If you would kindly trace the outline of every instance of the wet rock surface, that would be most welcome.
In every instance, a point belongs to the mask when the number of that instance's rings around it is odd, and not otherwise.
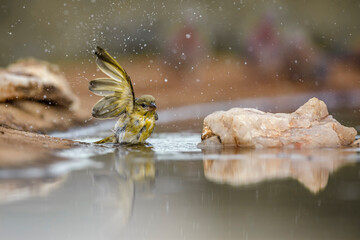
[[[348,146],[354,142],[357,133],[356,129],[343,126],[329,114],[326,106],[324,102],[316,98],[312,98],[294,112],[289,114],[283,113],[266,113],[255,109],[245,108],[234,108],[228,111],[220,111],[212,113],[204,119],[202,135],[202,140],[201,147],[220,145],[229,145],[241,147],[266,148],[271,147],[309,148],[328,147],[335,147]]]
[[[24,59],[10,65],[5,69],[0,69],[0,123],[1,125],[20,130],[45,132],[51,130],[64,130],[79,120],[77,115],[78,107],[78,98],[73,94],[67,81],[60,71],[57,66],[41,61],[33,59]]]

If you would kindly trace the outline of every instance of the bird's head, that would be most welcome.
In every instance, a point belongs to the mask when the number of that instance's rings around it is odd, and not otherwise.
[[[145,114],[148,112],[155,112],[156,108],[157,108],[154,97],[150,95],[144,95],[139,98],[136,99],[135,104],[135,110],[141,114]]]

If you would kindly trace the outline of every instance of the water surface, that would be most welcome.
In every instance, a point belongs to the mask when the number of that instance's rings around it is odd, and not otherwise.
[[[360,239],[360,149],[285,150],[217,149],[202,151],[196,147],[200,137],[198,133],[160,133],[154,135],[146,146],[80,145],[76,148],[56,153],[57,156],[68,160],[38,169],[18,169],[10,174],[4,168],[0,172],[0,214],[0,228],[2,239],[147,239]],[[76,139],[88,142],[99,139],[99,135],[88,136],[79,134]]]

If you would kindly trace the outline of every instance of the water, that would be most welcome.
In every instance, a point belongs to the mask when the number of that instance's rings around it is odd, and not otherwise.
[[[68,159],[42,168],[30,168],[12,170],[0,169],[0,225],[1,239],[84,239],[88,240],[95,239],[360,239],[360,149],[285,150],[217,149],[202,151],[196,147],[201,137],[198,133],[159,133],[152,136],[148,145],[130,147],[107,145],[101,146],[85,145],[55,153],[57,157]],[[78,140],[89,142],[99,139],[99,132],[89,135],[73,132],[66,137],[76,136]]]

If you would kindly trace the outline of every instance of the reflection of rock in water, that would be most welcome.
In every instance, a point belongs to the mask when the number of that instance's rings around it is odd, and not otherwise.
[[[15,201],[24,200],[33,197],[46,196],[54,190],[58,188],[65,182],[66,176],[63,176],[55,178],[31,179],[32,180],[26,179],[22,179],[0,180],[0,204],[7,203]]]
[[[326,187],[330,173],[332,173],[349,162],[348,157],[345,153],[337,149],[319,149],[307,150],[271,149],[258,150],[248,149],[238,149],[232,148],[230,149],[221,149],[209,151],[205,151],[204,160],[204,172],[207,179],[215,182],[226,183],[237,186],[259,183],[263,181],[275,179],[293,178],[299,181],[309,190],[315,194]],[[354,153],[346,153],[349,154],[356,154]]]

